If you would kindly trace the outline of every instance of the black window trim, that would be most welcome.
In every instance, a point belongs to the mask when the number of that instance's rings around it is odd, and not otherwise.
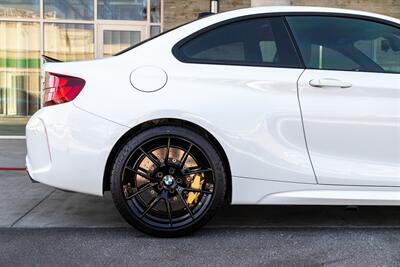
[[[384,24],[390,26],[400,29],[400,24],[384,19],[365,15],[328,12],[297,12],[287,12],[265,13],[247,15],[229,19],[215,23],[197,31],[182,39],[175,44],[172,49],[172,53],[176,59],[183,63],[195,64],[212,65],[239,66],[269,67],[278,68],[307,69],[315,70],[315,68],[308,68],[306,67],[298,45],[294,37],[293,33],[288,24],[286,17],[293,16],[319,16],[346,18],[361,19],[367,21]],[[180,50],[183,45],[200,35],[222,26],[230,24],[235,22],[258,18],[270,18],[273,17],[281,17],[284,23],[287,32],[295,51],[296,56],[301,64],[301,66],[297,67],[264,63],[256,64],[258,63],[228,62],[230,61],[224,62],[207,60],[207,62],[193,59],[186,58]],[[369,72],[371,73],[398,74],[394,72]],[[342,71],[344,70],[331,69],[324,69],[322,70],[335,71]],[[352,71],[355,72],[367,72],[365,71]]]

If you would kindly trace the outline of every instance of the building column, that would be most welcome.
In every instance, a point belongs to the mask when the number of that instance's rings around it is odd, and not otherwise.
[[[268,6],[287,5],[291,5],[291,1],[289,0],[251,0],[251,6]]]

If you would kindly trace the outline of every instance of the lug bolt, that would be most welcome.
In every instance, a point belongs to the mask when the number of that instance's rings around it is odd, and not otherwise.
[[[177,197],[175,195],[173,198],[174,201],[177,201]]]
[[[173,163],[176,163],[177,161],[174,157],[172,160]]]
[[[180,183],[178,184],[182,183],[182,179],[180,178],[179,177],[176,181],[178,182],[176,183]]]
[[[175,173],[175,169],[171,167],[170,169],[169,167],[169,172],[171,175]]]
[[[162,178],[164,176],[162,172],[157,172],[156,176],[159,178]]]
[[[152,193],[150,194],[155,194],[155,191],[153,190],[149,191]]]

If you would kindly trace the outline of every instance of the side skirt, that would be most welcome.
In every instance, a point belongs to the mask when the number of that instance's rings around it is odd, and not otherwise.
[[[384,187],[362,186],[348,186],[326,185],[315,184],[293,183],[256,179],[237,177],[232,177],[232,204],[236,205],[246,204],[269,205],[365,205],[400,206],[400,187]]]

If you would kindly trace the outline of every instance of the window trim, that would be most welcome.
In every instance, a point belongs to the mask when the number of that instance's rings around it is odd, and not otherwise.
[[[177,60],[183,63],[193,64],[214,65],[237,66],[272,67],[277,68],[286,68],[303,69],[322,70],[320,69],[306,67],[299,47],[295,39],[292,31],[287,22],[286,17],[293,16],[322,16],[331,17],[348,18],[359,19],[387,25],[400,29],[400,24],[389,20],[365,15],[330,12],[277,12],[275,13],[265,13],[246,15],[221,21],[194,32],[177,42],[172,49],[172,53]],[[274,65],[266,63],[257,64],[255,63],[251,63],[247,64],[242,62],[238,63],[230,62],[224,62],[218,61],[214,62],[210,60],[206,62],[186,58],[180,50],[181,46],[200,35],[208,32],[216,28],[232,23],[244,20],[259,18],[270,18],[272,17],[282,17],[286,30],[293,46],[297,57],[302,66],[297,67],[289,66]],[[399,74],[392,72],[377,72],[355,71],[351,71],[354,72],[373,73],[392,74]],[[329,71],[342,71],[344,70],[326,69],[322,69]]]
[[[176,59],[183,63],[210,65],[240,66],[259,67],[286,68],[299,69],[304,69],[304,63],[295,43],[290,31],[289,30],[284,17],[281,13],[277,13],[273,14],[261,14],[249,15],[233,18],[215,23],[197,31],[184,38],[175,44],[172,49],[172,53]],[[200,60],[187,58],[181,51],[181,47],[187,43],[201,35],[209,32],[215,29],[234,23],[249,20],[263,18],[267,19],[273,17],[277,17],[281,18],[282,24],[287,35],[291,43],[293,48],[293,52],[296,56],[299,64],[298,66],[278,64],[271,64],[267,62],[257,63],[248,63],[241,61],[231,61],[209,60]]]

